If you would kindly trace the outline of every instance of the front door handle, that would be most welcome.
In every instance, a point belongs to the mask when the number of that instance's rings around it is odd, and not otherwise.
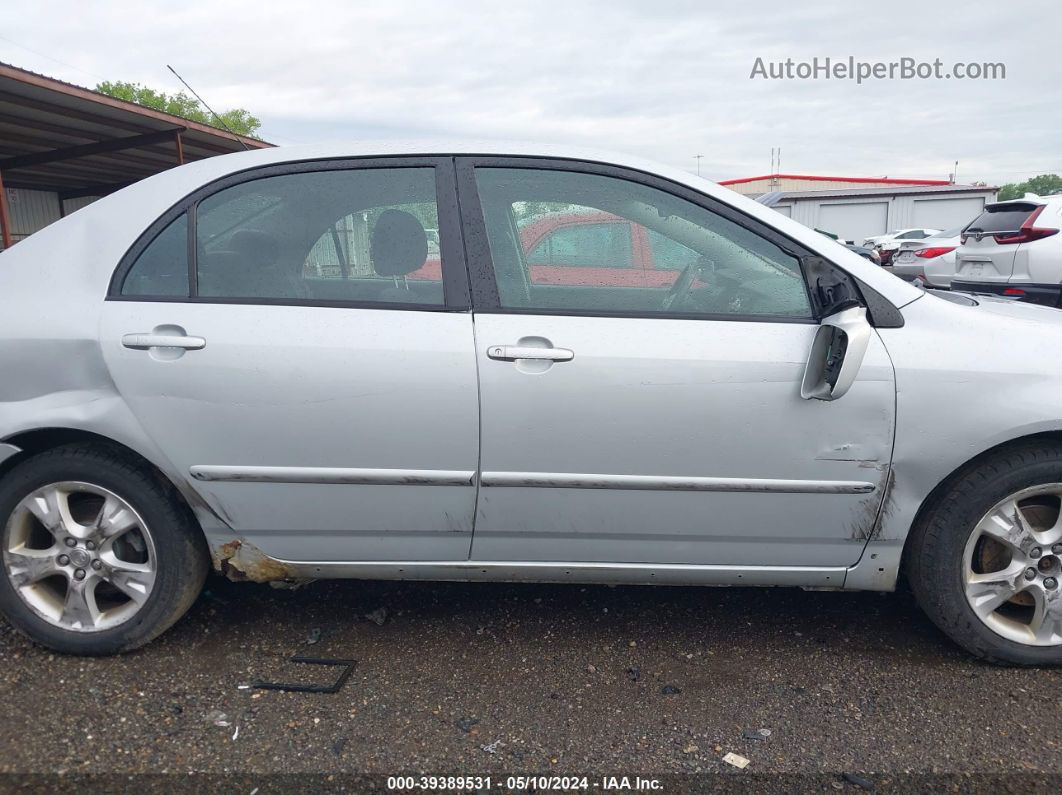
[[[549,348],[522,346],[490,346],[487,351],[488,358],[496,360],[511,361],[519,359],[553,361],[557,362],[570,361],[574,358],[574,353],[571,349],[557,348]]]
[[[121,342],[124,347],[136,350],[146,350],[154,348],[175,348],[187,350],[199,350],[205,348],[206,340],[200,337],[170,334],[137,333],[123,335]]]

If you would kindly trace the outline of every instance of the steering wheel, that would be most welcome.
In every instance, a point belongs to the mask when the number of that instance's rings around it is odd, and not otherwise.
[[[686,266],[673,284],[669,289],[662,302],[662,309],[669,312],[680,298],[684,299],[688,294],[702,266],[700,263],[691,263]]]

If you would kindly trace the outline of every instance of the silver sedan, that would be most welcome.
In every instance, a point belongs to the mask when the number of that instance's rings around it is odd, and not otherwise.
[[[1033,665],[1062,663],[1062,370],[1052,364],[1062,345],[1062,313],[980,297],[928,295],[819,234],[761,205],[679,170],[597,151],[456,143],[399,150],[392,146],[278,148],[209,159],[169,171],[101,199],[0,254],[0,607],[14,625],[48,648],[101,655],[143,645],[178,620],[197,596],[211,567],[231,579],[258,582],[340,577],[789,586],[890,591],[903,575],[931,619],[964,648],[991,661]]]

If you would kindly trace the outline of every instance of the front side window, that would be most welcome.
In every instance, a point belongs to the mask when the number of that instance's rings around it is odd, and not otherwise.
[[[444,302],[434,171],[430,168],[386,168],[301,172],[251,180],[220,191],[198,202],[196,221],[196,248],[198,295],[206,298],[259,299],[266,301],[375,302],[441,306]]]
[[[706,209],[664,191],[618,178],[568,171],[480,167],[475,169],[501,307],[524,311],[551,310],[636,314],[753,315],[811,319],[812,311],[798,258],[756,233]],[[532,225],[544,223],[561,207],[568,215],[566,226],[551,235],[566,235],[551,249],[526,249],[520,232]],[[565,278],[542,278],[542,262],[565,259]],[[627,244],[635,246],[634,252],[616,246],[614,235],[605,233],[605,226],[628,228]],[[594,218],[603,213],[624,223],[604,225]]]
[[[551,221],[559,224],[528,256],[528,264],[533,265],[548,265],[566,267],[588,267],[629,268],[633,266],[631,246],[630,225],[620,219],[601,222],[595,220],[602,214],[591,211],[581,213],[575,211],[560,219],[550,217],[536,218],[533,225],[548,225]]]
[[[681,270],[698,261],[699,257],[696,251],[653,230],[648,230],[647,235],[654,266],[656,268],[671,270]]]

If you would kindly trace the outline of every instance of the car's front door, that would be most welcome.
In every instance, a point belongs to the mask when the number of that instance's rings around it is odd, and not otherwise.
[[[393,160],[292,164],[238,175],[185,200],[151,229],[118,270],[104,314],[101,337],[104,354],[120,391],[150,437],[219,516],[270,556],[297,561],[460,560],[467,558],[472,530],[478,445],[478,405],[472,322],[450,160]],[[425,229],[439,229],[438,245]]]
[[[800,383],[817,328],[797,244],[723,206],[666,182],[603,167],[530,160],[459,159],[462,205],[469,210],[470,267],[477,299],[475,324],[481,395],[481,479],[472,558],[484,561],[663,563],[735,566],[846,566],[858,559],[879,508],[888,474],[894,427],[894,378],[888,355],[875,332],[853,389],[833,403],[801,399]],[[520,229],[545,212],[608,212],[648,228],[658,259],[674,258],[676,249],[697,253],[664,287],[597,278],[600,268],[561,284],[528,270],[519,246]],[[593,262],[603,253],[585,251],[582,258]]]

